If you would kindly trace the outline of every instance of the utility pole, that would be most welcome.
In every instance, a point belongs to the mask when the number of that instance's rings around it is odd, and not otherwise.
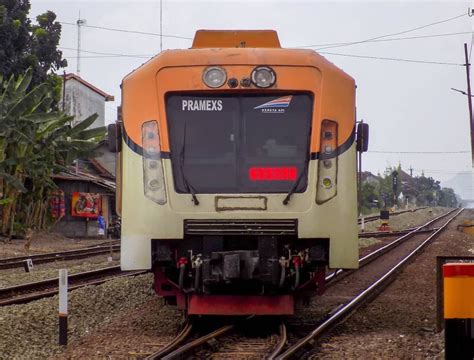
[[[411,165],[409,169],[410,173],[410,177],[413,177],[413,169]]]
[[[160,51],[161,53],[163,49],[162,36],[163,29],[162,12],[162,0],[160,0]]]
[[[472,97],[470,81],[470,66],[467,45],[467,43],[464,43],[465,60],[467,84],[467,93],[469,113],[470,128],[471,134],[471,149],[472,165],[474,168],[474,130],[472,102]]]
[[[78,40],[77,45],[77,67],[76,72],[79,77],[80,75],[80,66],[81,46],[81,26],[86,24],[86,20],[85,19],[81,19],[80,15],[80,11],[79,13],[79,17],[76,23],[77,25],[77,32],[78,30],[77,37]]]

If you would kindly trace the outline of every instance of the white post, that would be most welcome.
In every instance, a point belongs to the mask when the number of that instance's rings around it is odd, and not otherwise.
[[[67,330],[68,308],[68,273],[67,269],[60,269],[59,272],[59,345],[67,345]]]
[[[361,232],[364,232],[365,230],[365,218],[366,217],[362,216],[361,221]]]

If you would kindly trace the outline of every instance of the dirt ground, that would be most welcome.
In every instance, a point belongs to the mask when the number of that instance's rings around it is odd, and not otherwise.
[[[456,230],[456,226],[461,223],[463,219],[474,219],[474,210],[469,210],[464,212],[420,255],[415,259],[383,293],[370,304],[356,313],[335,331],[334,335],[319,344],[311,359],[443,359],[444,338],[442,334],[436,332],[436,256],[442,255],[449,256],[471,256],[474,248],[474,236],[465,234]]]
[[[26,252],[25,247],[26,240],[22,239],[12,239],[10,243],[6,243],[0,242],[0,258],[14,257],[17,256],[46,253],[51,252],[83,248],[100,244],[111,240],[90,238],[84,239],[80,239],[68,238],[58,233],[48,232],[39,232],[33,235],[29,252]]]

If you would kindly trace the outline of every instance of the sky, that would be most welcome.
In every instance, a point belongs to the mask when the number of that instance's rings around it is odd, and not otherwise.
[[[406,171],[411,167],[414,175],[424,174],[442,181],[450,180],[457,172],[470,178],[471,167],[469,114],[466,96],[450,89],[466,90],[466,75],[463,44],[467,42],[469,51],[472,45],[474,17],[467,16],[469,6],[474,7],[469,1],[264,1],[226,1],[190,1],[162,0],[162,41],[162,49],[189,48],[196,29],[277,29],[283,48],[310,46],[354,78],[357,84],[357,118],[370,124],[370,139],[369,152],[363,155],[363,168],[374,173],[383,173],[386,167],[401,164]],[[47,10],[53,10],[63,25],[60,46],[69,64],[66,72],[76,72],[77,27],[75,23],[79,17],[86,20],[87,28],[82,26],[80,76],[115,97],[116,101],[106,103],[106,122],[113,122],[116,117],[116,107],[120,102],[120,84],[123,77],[160,51],[160,1],[78,1],[66,0],[54,1],[32,0],[31,18]],[[137,31],[156,34],[151,35],[103,30],[94,27],[101,27]],[[358,42],[389,34],[398,34],[363,43]],[[441,63],[437,64],[389,60],[401,59]],[[325,44],[349,43],[355,44],[333,47]],[[336,55],[337,54],[366,56],[371,58]],[[412,39],[380,41],[408,37]],[[115,54],[120,56],[102,55],[97,53]],[[419,27],[423,29],[406,32]],[[442,23],[423,27],[436,22]]]

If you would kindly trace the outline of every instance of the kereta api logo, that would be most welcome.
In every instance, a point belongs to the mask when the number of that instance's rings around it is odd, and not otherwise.
[[[255,107],[253,108],[259,110],[261,110],[263,114],[264,113],[284,113],[286,108],[288,108],[290,104],[292,97],[293,96],[284,96],[270,101]]]

